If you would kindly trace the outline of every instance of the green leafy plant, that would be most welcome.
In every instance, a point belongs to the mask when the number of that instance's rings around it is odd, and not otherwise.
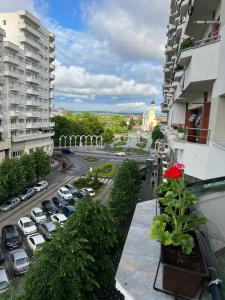
[[[194,247],[194,243],[193,232],[197,229],[199,224],[203,224],[207,221],[204,217],[200,217],[193,211],[196,205],[198,200],[186,187],[181,169],[183,168],[183,164],[176,164],[164,173],[164,177],[168,179],[168,182],[157,189],[157,191],[165,195],[160,200],[160,202],[164,208],[164,212],[160,215],[155,216],[152,224],[150,228],[150,235],[151,239],[158,240],[165,246],[172,245],[181,247],[183,253],[187,255],[191,253]]]
[[[194,39],[191,37],[190,37],[183,39],[183,40],[181,44],[180,49],[182,50],[193,47],[194,45]]]

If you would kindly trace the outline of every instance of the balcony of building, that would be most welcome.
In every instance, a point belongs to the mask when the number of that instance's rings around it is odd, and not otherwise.
[[[30,87],[31,88],[27,88],[26,90],[26,94],[33,95],[34,95],[38,96],[39,94],[39,90],[35,89]]]
[[[4,47],[10,50],[12,50],[16,52],[19,52],[20,50],[20,49],[17,45],[13,43],[8,41],[4,41]]]
[[[161,109],[162,113],[168,113],[169,111],[169,107],[168,103],[162,102],[164,103],[161,103],[160,107],[161,105]]]
[[[13,142],[19,142],[31,140],[47,138],[53,137],[55,133],[53,132],[39,132],[37,133],[29,134],[25,134],[21,135],[11,136],[12,143]]]
[[[218,60],[220,41],[219,36],[211,38],[194,43],[194,46],[181,51],[178,61],[179,65],[183,65],[185,68],[183,75],[183,83],[182,90],[190,90],[193,92],[208,91],[212,88],[212,84],[215,79],[216,81],[218,70]]]
[[[13,130],[20,130],[25,128],[25,123],[11,123],[10,125],[10,129]]]
[[[12,56],[8,55],[4,55],[3,60],[4,62],[16,65],[18,66],[20,63],[21,65],[21,63],[17,57],[10,55]]]
[[[51,61],[52,63],[55,59],[55,54],[53,53],[52,52],[49,56],[50,63]]]
[[[55,39],[55,34],[51,33],[49,33],[49,37],[50,41],[54,41]]]
[[[40,69],[38,65],[28,64],[26,64],[26,70],[32,71],[36,73],[40,73],[41,70]]]
[[[191,36],[197,40],[202,39],[206,31],[210,31],[210,27],[212,31],[218,30],[218,25],[216,24],[206,24],[204,22],[200,23],[196,23],[196,21],[216,21],[214,15],[215,17],[215,12],[218,12],[220,8],[221,2],[221,0],[197,0],[199,1],[194,1],[193,4],[192,14],[188,17],[185,30],[185,34]]]
[[[28,122],[30,123],[26,123],[26,128],[34,129],[41,128],[39,129],[44,128],[52,128],[54,127],[51,122]]]
[[[14,110],[10,110],[10,116],[13,117],[24,117],[25,116],[25,112],[24,111]]]
[[[50,92],[49,97],[50,99],[54,99],[54,93],[52,92]]]
[[[27,76],[26,78],[26,82],[33,84],[39,85],[40,84],[40,80],[37,78],[31,76]]]
[[[41,36],[40,32],[34,27],[30,24],[24,21],[20,21],[18,25],[20,29],[25,31],[35,36],[35,38],[38,38],[38,40]]]
[[[50,42],[49,45],[50,51],[54,51],[55,49],[55,42]]]
[[[18,11],[18,13],[19,14],[21,18],[30,23],[30,22],[34,24],[34,26],[38,28],[41,25],[39,20],[32,14],[26,10],[22,10]]]
[[[38,63],[39,63],[41,59],[39,55],[37,53],[33,52],[26,51],[25,54],[26,57],[33,60]]]
[[[18,70],[14,70],[6,69],[4,71],[4,76],[16,79],[19,79],[20,78],[20,74],[16,71]]]
[[[32,99],[28,99],[30,100],[26,100],[26,105],[29,106],[36,106],[36,107],[40,106],[40,102],[38,100]]]
[[[51,73],[49,77],[51,81],[55,80],[55,74]]]
[[[24,35],[22,36],[21,36],[18,38],[21,43],[24,44],[29,47],[32,47],[36,50],[34,51],[38,51],[40,50],[40,46],[39,42],[35,41],[35,39],[32,39]]]
[[[51,72],[55,70],[55,64],[54,63],[50,63],[49,68],[50,68],[50,72]]]

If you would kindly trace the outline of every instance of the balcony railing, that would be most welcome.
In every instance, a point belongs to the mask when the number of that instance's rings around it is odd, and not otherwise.
[[[18,142],[28,140],[40,139],[54,136],[55,133],[53,132],[44,132],[42,133],[25,134],[21,135],[11,136],[12,142]]]
[[[187,128],[186,139],[186,141],[194,143],[204,144],[208,144],[210,139],[210,131],[209,129],[193,128]]]

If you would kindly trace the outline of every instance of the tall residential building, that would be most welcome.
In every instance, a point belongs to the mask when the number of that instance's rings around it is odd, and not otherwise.
[[[225,176],[225,53],[224,49],[225,45],[225,1],[217,0],[171,0],[169,23],[167,27],[167,34],[168,38],[165,52],[166,56],[166,60],[164,69],[165,75],[165,81],[163,87],[164,101],[162,104],[162,111],[168,113],[168,125],[180,123],[184,124],[186,128],[186,132],[183,140],[180,140],[174,131],[168,127],[166,130],[171,152],[171,157],[176,161],[183,162],[185,166],[186,175],[200,179],[206,179],[216,177]]]
[[[37,147],[42,147],[47,153],[52,154],[53,146],[52,136],[54,135],[53,128],[54,124],[50,121],[50,109],[52,105],[54,85],[53,81],[55,77],[53,73],[55,67],[53,62],[55,58],[54,51],[55,47],[54,40],[54,35],[41,25],[40,21],[26,10],[16,12],[0,13],[1,39],[0,57],[1,71],[0,85],[1,101],[1,132],[0,151],[2,151],[1,143],[4,143],[4,153],[0,152],[0,161],[7,153],[12,157],[16,157],[20,156],[24,153],[30,153]]]

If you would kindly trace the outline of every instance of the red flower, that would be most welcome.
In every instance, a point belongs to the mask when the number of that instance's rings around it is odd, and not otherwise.
[[[180,170],[184,170],[184,164],[182,163],[175,163],[173,166]]]
[[[182,173],[176,166],[172,166],[172,167],[166,170],[163,176],[165,178],[178,179],[182,177]]]

